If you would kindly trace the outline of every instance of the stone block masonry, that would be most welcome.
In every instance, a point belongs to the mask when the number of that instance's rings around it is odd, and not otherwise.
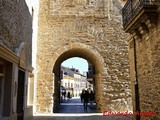
[[[0,96],[0,119],[15,120],[16,120],[20,117],[23,118],[23,116],[27,107],[27,94],[28,78],[28,74],[30,74],[32,70],[31,63],[32,65],[32,16],[29,11],[28,7],[25,0],[0,0],[0,66],[1,70],[0,71],[3,77],[1,84],[0,91],[1,91]],[[24,75],[20,74],[20,70],[22,72],[23,70]],[[24,84],[20,84],[22,80]],[[16,109],[20,107],[20,110]],[[21,91],[25,91],[24,93]]]
[[[67,58],[78,56],[85,58],[93,63],[97,70],[95,78],[96,82],[96,88],[97,111],[109,110],[116,111],[132,111],[131,86],[129,72],[128,44],[126,40],[128,36],[122,29],[121,22],[117,16],[119,16],[113,12],[112,14],[113,18],[108,17],[109,11],[106,16],[106,13],[109,9],[110,3],[103,0],[96,1],[88,0],[79,0],[75,1],[69,0],[41,0],[40,3],[39,24],[38,37],[38,42],[37,65],[38,70],[37,77],[37,100],[36,107],[38,113],[47,113],[49,114],[53,112],[54,104],[58,98],[56,91],[58,91],[56,84],[58,85],[58,74],[55,72],[53,72],[53,67],[62,62]],[[121,5],[120,1],[118,1],[117,4]]]
[[[26,42],[28,45],[30,51],[29,51],[30,63],[31,65],[32,56],[31,58],[32,50],[32,17],[29,12],[28,8],[24,0],[20,1],[4,1],[2,0],[0,8],[1,23],[0,28],[0,39],[1,43],[12,51],[15,52],[16,48],[18,48],[21,42]]]

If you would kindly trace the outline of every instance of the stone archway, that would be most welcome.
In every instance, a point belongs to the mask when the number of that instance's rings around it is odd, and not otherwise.
[[[103,67],[104,61],[100,54],[90,46],[79,43],[75,44],[71,44],[63,47],[61,47],[55,51],[53,55],[48,59],[45,60],[49,63],[46,66],[45,73],[40,75],[43,79],[38,76],[39,79],[41,79],[41,81],[38,81],[37,86],[37,105],[39,106],[36,106],[37,112],[42,113],[46,113],[50,114],[57,109],[59,101],[59,92],[58,94],[59,85],[58,81],[60,80],[59,71],[59,67],[62,62],[67,59],[73,57],[80,57],[85,59],[89,61],[95,68],[95,81],[96,87],[95,85],[97,92],[96,90],[97,109],[98,111],[102,111],[104,106],[106,106],[104,104],[102,92],[102,87],[101,89],[102,83],[102,74],[104,73],[104,69]]]
[[[103,106],[100,104],[103,104],[103,99],[101,87],[102,79],[103,67],[104,61],[98,52],[94,50],[89,46],[81,44],[70,44],[72,45],[65,46],[57,50],[55,54],[58,55],[56,59],[55,60],[53,69],[54,77],[54,92],[53,96],[54,100],[53,99],[54,103],[53,111],[56,112],[57,108],[58,109],[60,101],[59,99],[60,97],[60,66],[62,62],[69,58],[74,57],[80,57],[85,59],[91,63],[94,66],[95,70],[95,74],[94,76],[96,92],[95,94],[96,94],[97,111],[101,111]]]
[[[37,62],[42,63],[37,65],[38,69],[37,76],[37,86],[36,107],[36,113],[40,113],[51,114],[57,110],[59,103],[59,92],[58,92],[60,80],[60,76],[59,69],[61,63],[65,60],[72,57],[79,57],[83,58],[87,60],[93,65],[94,65],[96,74],[95,77],[96,86],[95,86],[98,93],[96,97],[97,105],[97,112],[101,111],[101,112],[105,110],[116,111],[121,111],[125,112],[128,111],[132,111],[132,101],[131,96],[130,81],[128,81],[128,75],[125,71],[127,68],[126,64],[121,64],[118,60],[117,63],[112,62],[118,66],[117,69],[116,70],[116,65],[112,66],[106,61],[104,59],[111,56],[106,55],[102,57],[97,50],[93,49],[92,46],[87,45],[80,43],[71,43],[71,44],[64,46],[62,46],[57,49],[53,51],[48,51],[45,56],[46,57],[42,56],[40,60],[39,58]],[[118,67],[123,66],[123,68]]]
[[[60,63],[66,59],[75,56],[84,58],[93,64],[96,68],[96,72],[97,74],[95,78],[100,79],[98,82],[99,88],[102,93],[98,94],[104,98],[98,101],[99,111],[107,110],[114,111],[132,111],[131,85],[129,73],[129,66],[128,49],[127,36],[122,29],[121,21],[120,17],[116,17],[120,12],[120,8],[116,6],[121,6],[121,1],[114,2],[100,1],[102,2],[94,1],[93,8],[86,2],[75,2],[73,9],[62,7],[60,11],[53,6],[57,4],[57,1],[52,0],[46,1],[47,0],[42,0],[40,5],[39,18],[38,42],[37,46],[36,77],[37,86],[36,101],[36,113],[49,113],[49,114],[53,112],[53,101],[56,101],[54,96],[55,96],[54,85],[54,78],[57,82],[59,74],[58,72]],[[61,6],[66,6],[64,2],[59,2]],[[81,6],[86,9],[79,10]],[[89,15],[87,11],[92,11]],[[119,13],[117,10],[119,9]]]

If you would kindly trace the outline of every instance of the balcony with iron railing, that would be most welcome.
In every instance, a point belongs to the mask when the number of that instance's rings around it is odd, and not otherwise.
[[[145,21],[146,19],[150,19],[152,21],[156,21],[158,16],[158,9],[160,5],[160,0],[128,0],[124,7],[123,7],[122,11],[123,27],[126,32],[129,32],[131,27],[133,29],[134,29],[134,25],[135,26],[141,22]]]

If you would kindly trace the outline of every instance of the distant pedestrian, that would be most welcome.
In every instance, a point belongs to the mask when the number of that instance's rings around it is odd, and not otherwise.
[[[90,105],[91,109],[93,107],[94,95],[93,91],[91,91],[89,95]]]
[[[71,97],[70,92],[68,92],[67,95],[68,101]]]
[[[64,91],[63,95],[64,101],[66,97],[66,91]]]
[[[91,93],[92,89],[90,88],[87,89],[87,90],[89,94]]]
[[[80,93],[81,103],[83,103],[84,97],[85,89],[83,89],[81,95]]]
[[[88,91],[86,89],[83,97],[83,101],[84,109],[85,110],[87,111],[87,107],[89,96]]]

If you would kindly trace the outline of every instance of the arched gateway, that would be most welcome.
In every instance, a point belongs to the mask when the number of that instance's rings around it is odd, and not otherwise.
[[[102,94],[101,88],[102,78],[102,73],[104,73],[103,67],[104,61],[103,59],[98,52],[89,46],[87,45],[82,44],[78,43],[80,44],[71,44],[58,49],[57,51],[56,49],[55,55],[57,55],[57,57],[53,60],[50,61],[50,65],[54,65],[53,69],[54,77],[54,109],[55,113],[57,108],[58,110],[59,103],[60,93],[59,95],[60,85],[60,66],[62,62],[69,58],[74,57],[80,57],[85,59],[91,63],[95,69],[95,74],[94,76],[96,93],[97,109],[99,112],[101,109],[100,105],[101,106],[102,106],[104,102],[103,99],[104,101]]]
[[[128,50],[127,37],[122,29],[120,16],[120,7],[122,7],[120,0],[115,3],[107,0],[103,0],[90,2],[86,0],[82,0],[70,1],[66,0],[62,1],[48,0],[41,0],[40,4],[39,15],[39,28],[38,33],[37,56],[37,68],[37,72],[35,76],[36,80],[36,99],[35,103],[36,113],[45,113],[50,114],[57,110],[59,104],[60,68],[60,64],[67,59],[73,57],[79,57],[83,58],[87,60],[93,65],[95,69],[95,73],[94,77],[96,84],[96,95],[97,111],[111,110],[112,111],[131,111],[132,109],[131,89],[129,73],[129,65]]]

